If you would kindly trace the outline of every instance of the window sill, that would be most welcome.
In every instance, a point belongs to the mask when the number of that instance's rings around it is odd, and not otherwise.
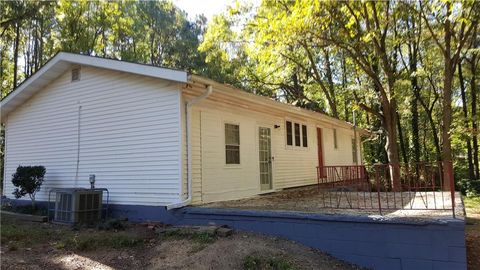
[[[285,146],[286,151],[287,150],[298,151],[309,151],[310,149],[310,147],[293,146]]]
[[[240,164],[226,164],[225,163],[224,168],[229,169],[241,169],[243,166]]]

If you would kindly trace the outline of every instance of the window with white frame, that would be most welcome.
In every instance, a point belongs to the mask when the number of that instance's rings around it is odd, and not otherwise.
[[[307,148],[308,146],[308,136],[307,127],[306,125],[290,121],[286,121],[286,142],[287,146],[303,147]]]
[[[233,124],[227,124],[226,122],[225,127],[225,148],[226,160],[226,164],[240,164],[240,142],[239,125]]]

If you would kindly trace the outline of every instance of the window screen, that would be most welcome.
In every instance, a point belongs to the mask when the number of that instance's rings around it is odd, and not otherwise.
[[[295,146],[300,146],[301,137],[300,136],[300,124],[296,123],[294,123],[295,131],[294,129],[295,135]]]
[[[306,125],[302,125],[302,139],[303,147],[308,147],[307,136],[307,127]]]
[[[239,129],[239,125],[229,124],[225,124],[225,142],[226,160],[226,164],[240,164],[240,142]]]
[[[288,121],[286,121],[286,129],[287,141],[287,145],[293,145],[293,141],[292,128],[292,122]]]

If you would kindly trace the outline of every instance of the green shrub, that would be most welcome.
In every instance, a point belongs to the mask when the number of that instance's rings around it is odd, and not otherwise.
[[[127,226],[127,225],[124,221],[117,219],[109,219],[105,221],[98,224],[97,228],[100,230],[125,230]]]
[[[172,228],[162,233],[164,239],[168,240],[169,239],[187,239],[192,241],[193,245],[191,253],[195,253],[202,250],[208,246],[216,241],[217,239],[215,232],[209,231],[198,231],[194,229],[184,228]]]
[[[457,182],[457,190],[459,190],[465,195],[469,197],[479,196],[480,194],[480,180],[462,179],[461,180]]]
[[[261,269],[262,265],[262,261],[260,257],[250,255],[246,257],[245,257],[244,261],[243,266],[245,270],[252,270]]]
[[[40,189],[43,182],[46,171],[45,167],[41,166],[18,166],[16,172],[12,176],[12,183],[16,188],[12,194],[18,199],[28,194],[32,202],[32,207],[35,208],[35,195]]]
[[[244,270],[290,270],[295,268],[287,261],[283,258],[275,257],[268,258],[263,255],[249,255],[244,258],[243,265]]]
[[[123,248],[134,247],[143,244],[144,240],[140,237],[127,235],[115,234],[107,234],[98,233],[90,235],[77,235],[68,239],[56,245],[62,248],[71,250],[88,251],[95,250],[101,248],[109,248],[118,249]]]

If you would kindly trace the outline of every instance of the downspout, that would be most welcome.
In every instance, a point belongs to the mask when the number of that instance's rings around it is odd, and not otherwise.
[[[355,147],[355,156],[356,154],[355,161],[355,165],[358,165],[359,153],[360,150],[357,149],[359,148],[358,145],[359,143],[357,141],[357,132],[356,127],[357,129],[356,118],[356,112],[357,111],[353,110],[353,123],[354,137],[354,141],[355,145],[352,147]]]
[[[187,191],[188,195],[187,199],[178,203],[170,204],[165,207],[169,210],[183,207],[191,203],[192,197],[192,163],[191,144],[190,140],[191,136],[191,112],[192,106],[207,98],[213,91],[212,85],[207,85],[207,90],[201,95],[187,102],[186,103],[186,115],[185,119],[186,123],[186,146],[187,154],[186,152],[187,158]]]

